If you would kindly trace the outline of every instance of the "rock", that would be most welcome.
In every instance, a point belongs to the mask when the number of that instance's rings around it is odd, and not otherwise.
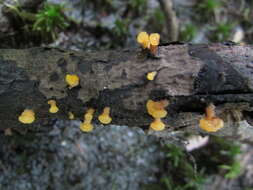
[[[1,161],[0,162],[0,189],[9,190],[29,190],[66,189],[78,190],[81,189],[91,190],[95,189],[112,190],[110,189],[133,190],[140,189],[140,185],[151,183],[156,181],[155,175],[161,165],[161,160],[165,157],[157,138],[145,135],[141,129],[131,128],[124,126],[95,126],[95,130],[91,133],[82,133],[79,129],[79,122],[57,121],[55,125],[52,127],[50,132],[45,132],[49,129],[45,129],[31,136],[28,134],[24,136],[16,135],[9,137],[1,135],[0,142],[1,143],[0,152]]]

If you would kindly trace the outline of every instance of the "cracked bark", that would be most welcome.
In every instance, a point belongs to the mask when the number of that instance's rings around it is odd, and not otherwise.
[[[157,57],[153,58],[138,49],[115,51],[87,52],[77,52],[58,49],[44,48],[35,48],[22,50],[2,49],[0,55],[0,129],[15,128],[21,130],[39,125],[50,118],[68,119],[68,111],[73,112],[77,119],[82,119],[84,114],[88,107],[96,108],[94,122],[98,122],[97,117],[105,106],[111,107],[112,124],[133,126],[137,126],[146,129],[153,120],[147,113],[145,105],[148,99],[158,100],[167,99],[171,102],[167,108],[168,116],[163,120],[166,124],[166,132],[156,134],[163,136],[168,136],[173,133],[178,133],[186,131],[197,133],[202,132],[198,127],[198,120],[203,116],[206,105],[211,102],[217,105],[217,115],[225,121],[225,127],[214,135],[241,138],[245,140],[253,141],[253,130],[251,126],[253,94],[253,79],[252,75],[253,69],[253,49],[249,46],[240,46],[228,44],[193,45],[184,44],[180,45],[172,44],[160,47]],[[24,125],[18,122],[18,117],[23,110],[29,108],[36,112],[36,121],[31,125]],[[67,73],[77,74],[80,78],[80,86],[69,90],[64,80]],[[46,101],[50,99],[55,99],[60,110],[56,115],[48,112],[49,106]],[[154,81],[146,80],[146,74],[152,71],[158,71]]]

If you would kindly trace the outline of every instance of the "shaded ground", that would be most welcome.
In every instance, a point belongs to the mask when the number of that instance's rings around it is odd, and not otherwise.
[[[41,131],[37,131],[36,135],[34,136],[16,134],[10,137],[4,137],[1,133],[0,164],[0,189],[9,190],[37,190],[60,189],[71,189],[75,190],[84,189],[90,190],[95,189],[125,189],[138,190],[142,184],[153,183],[157,181],[156,175],[161,167],[164,156],[159,141],[154,137],[148,136],[140,129],[123,126],[98,126],[94,132],[90,134],[84,134],[79,129],[79,122],[67,122],[59,121],[52,127],[46,127]]]

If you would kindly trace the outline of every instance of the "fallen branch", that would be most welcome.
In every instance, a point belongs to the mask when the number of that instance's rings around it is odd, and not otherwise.
[[[35,48],[23,50],[3,49],[0,53],[0,129],[17,128],[21,130],[25,127],[37,125],[49,118],[55,118],[68,119],[68,112],[72,111],[77,119],[82,119],[85,112],[90,106],[96,109],[95,116],[93,122],[98,122],[97,117],[102,111],[104,107],[109,106],[111,110],[112,123],[120,125],[137,126],[144,128],[148,128],[153,119],[148,114],[146,108],[147,99],[158,100],[167,99],[171,104],[167,107],[168,115],[163,121],[166,123],[167,131],[182,131],[199,132],[198,121],[203,116],[206,105],[211,102],[218,106],[217,113],[225,122],[225,128],[216,133],[217,135],[236,136],[246,132],[247,139],[252,139],[253,135],[251,124],[251,105],[253,101],[253,78],[251,73],[253,68],[252,61],[253,47],[220,44],[206,45],[174,45],[160,46],[157,56],[152,58],[145,53],[138,50],[108,51],[98,52],[78,52],[47,48]],[[32,125],[23,125],[17,119],[24,109],[34,109],[36,120]],[[80,78],[80,86],[69,89],[65,81],[66,74],[77,74]],[[60,110],[57,114],[49,114],[49,106],[46,102],[51,99],[55,99]],[[156,70],[157,74],[153,81],[148,81],[145,74]]]

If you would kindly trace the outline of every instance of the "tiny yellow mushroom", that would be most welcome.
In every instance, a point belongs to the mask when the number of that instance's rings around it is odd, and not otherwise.
[[[80,130],[84,132],[91,132],[92,131],[94,127],[93,126],[90,122],[86,122],[86,121],[80,124]]]
[[[91,108],[89,108],[84,116],[84,122],[80,124],[80,130],[84,132],[91,132],[93,129],[94,128],[92,124],[91,125],[92,118],[93,120],[93,115],[95,111],[95,109]]]
[[[162,118],[166,117],[167,113],[167,112],[164,108],[168,106],[169,102],[167,100],[163,100],[159,101],[156,102],[152,100],[148,100],[147,104],[146,105],[148,112],[153,118]]]
[[[154,80],[154,79],[157,74],[157,73],[158,72],[155,71],[147,73],[147,76],[146,74],[147,79],[151,81]]]
[[[68,116],[70,120],[73,120],[75,117],[73,113],[72,112],[68,112]]]
[[[156,54],[158,47],[158,46],[160,42],[160,35],[157,33],[152,33],[152,35],[151,33],[149,37],[150,45],[150,52],[154,55]]]
[[[18,119],[21,123],[26,124],[30,124],[34,122],[35,120],[35,115],[34,111],[29,109],[25,109],[21,114]]]
[[[84,120],[87,121],[91,122],[92,118],[93,120],[93,115],[95,111],[95,109],[91,108],[89,108],[84,116]]]
[[[70,74],[67,74],[65,78],[66,83],[69,85],[69,89],[70,89],[79,85],[79,77],[77,75],[73,74],[74,75]]]
[[[50,106],[49,112],[52,113],[56,113],[60,110],[59,109],[56,105],[56,101],[54,100],[50,100],[47,102]]]
[[[161,131],[165,129],[165,125],[161,120],[160,118],[155,118],[155,120],[150,124],[150,128],[156,131]]]
[[[110,108],[109,107],[105,107],[102,114],[101,115],[100,114],[98,118],[100,122],[104,124],[108,124],[111,123],[112,119],[109,114],[110,114]]]
[[[150,47],[149,36],[147,33],[148,32],[140,32],[137,37],[137,42],[144,48],[142,49],[146,49]]]
[[[219,130],[224,127],[224,123],[223,120],[215,116],[215,106],[212,104],[210,104],[206,109],[206,115],[201,120],[200,118],[199,124],[200,128],[208,132],[215,132]]]

